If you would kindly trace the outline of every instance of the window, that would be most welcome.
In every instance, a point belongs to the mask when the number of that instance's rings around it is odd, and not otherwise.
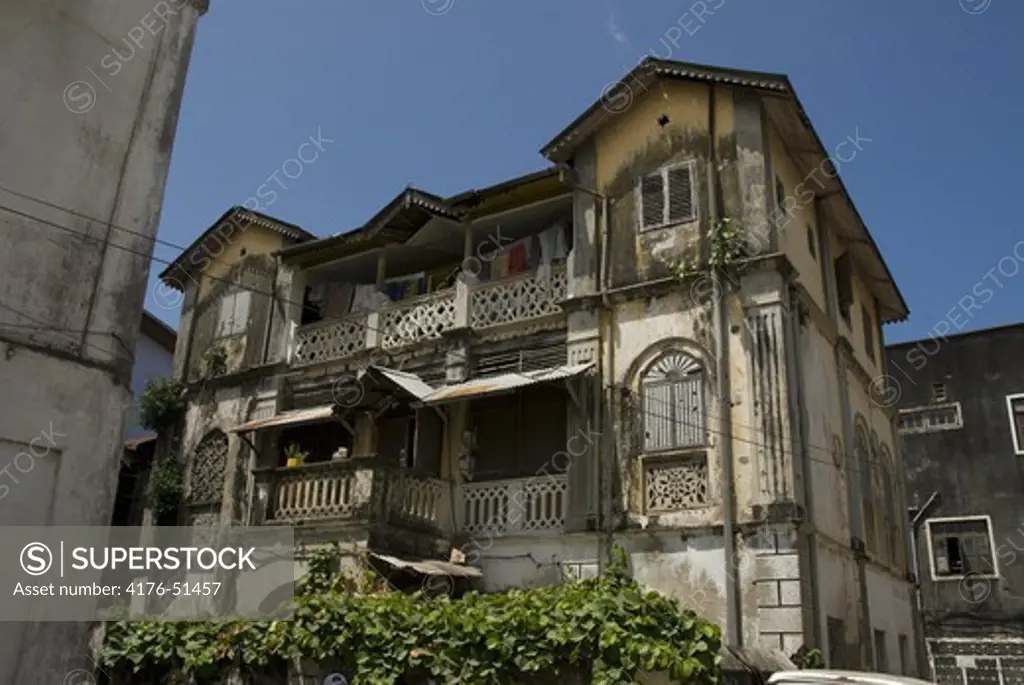
[[[1007,401],[1012,439],[1015,453],[1019,455],[1024,454],[1024,394],[1007,396]]]
[[[888,662],[886,646],[886,636],[884,631],[875,629],[874,632],[874,644],[876,671],[882,673],[888,672]]]
[[[638,184],[638,213],[641,223],[641,231],[664,227],[669,225],[697,220],[697,208],[695,188],[695,164],[691,160],[682,164],[666,167],[641,178]]]
[[[806,226],[806,235],[808,250],[813,259],[817,259],[816,238],[814,231],[808,223]]]
[[[867,355],[873,360],[875,359],[874,330],[874,325],[873,320],[866,306],[862,306],[862,322],[864,338],[864,344]]]
[[[946,386],[942,383],[932,383],[932,396],[933,402],[940,403],[946,402],[947,398]]]
[[[225,293],[222,297],[216,332],[216,337],[226,337],[245,333],[248,322],[250,297],[251,293],[247,290],[236,289]]]
[[[975,517],[931,519],[926,522],[927,527],[932,569],[933,580],[950,579],[957,579],[969,573],[993,576],[997,575],[994,563],[995,556],[992,542],[990,517],[986,516]]]
[[[653,451],[706,445],[706,438],[704,398],[704,375],[701,365],[692,357],[678,351],[661,356],[646,372],[641,382],[645,450]]]
[[[899,413],[899,433],[904,434],[927,433],[945,430],[955,430],[963,427],[962,410],[959,402],[902,409]]]
[[[848,324],[850,323],[850,312],[853,302],[852,259],[848,251],[836,260],[835,265],[835,275],[837,300],[839,311]]]
[[[908,637],[901,633],[898,637],[898,642],[899,660],[900,668],[899,673],[902,675],[910,675],[908,656]]]

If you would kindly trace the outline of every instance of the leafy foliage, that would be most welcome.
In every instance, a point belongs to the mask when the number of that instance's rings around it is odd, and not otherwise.
[[[150,471],[147,487],[147,498],[150,505],[158,515],[167,515],[177,511],[184,492],[183,474],[181,465],[175,454],[169,454],[154,461]]]
[[[181,415],[185,405],[185,390],[183,384],[177,381],[166,378],[156,378],[148,382],[140,402],[140,421],[145,428],[161,433],[172,427]]]
[[[823,656],[820,650],[816,648],[810,648],[803,644],[794,654],[790,656],[791,661],[801,669],[824,669],[825,665]]]
[[[202,356],[203,369],[206,377],[211,378],[223,375],[227,370],[227,351],[223,345],[214,345],[206,350]]]
[[[472,683],[566,683],[571,672],[588,672],[594,685],[619,685],[632,682],[638,671],[667,671],[675,681],[708,685],[719,682],[720,629],[660,594],[644,591],[626,572],[623,553],[603,577],[565,585],[484,595],[473,593],[456,600],[390,592],[369,576],[355,579],[334,572],[336,558],[322,553],[313,557],[308,574],[298,584],[293,621],[206,623],[142,622],[109,624],[103,654],[104,665],[152,674],[173,671],[205,677],[222,675],[235,664],[251,670],[295,659],[340,659],[357,684],[384,685],[400,680]]]
[[[709,252],[707,267],[711,270],[723,270],[746,255],[748,236],[739,222],[728,217],[724,217],[714,221],[712,226],[707,233]],[[673,265],[677,276],[681,278],[694,274],[700,270],[701,266],[698,259],[692,258]]]

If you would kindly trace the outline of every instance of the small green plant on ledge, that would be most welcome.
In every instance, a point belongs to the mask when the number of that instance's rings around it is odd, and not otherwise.
[[[284,453],[286,460],[287,467],[295,467],[303,465],[309,453],[300,449],[299,445],[295,443],[291,443],[286,448]]]
[[[709,246],[709,255],[706,267],[710,270],[723,270],[747,254],[747,235],[739,221],[728,217],[723,217],[714,221],[712,227],[708,230],[707,235]],[[698,273],[702,266],[697,256],[682,259],[672,267],[677,277],[684,278]]]
[[[794,654],[790,656],[790,660],[800,669],[825,669],[825,664],[821,651],[816,648],[810,648],[803,644]]]
[[[155,460],[151,468],[147,488],[147,498],[149,505],[159,517],[166,516],[177,512],[184,493],[184,487],[182,467],[175,454],[171,453]]]
[[[202,360],[204,373],[207,378],[214,378],[225,374],[227,370],[227,352],[223,345],[214,345],[206,350],[202,356]]]
[[[185,399],[184,386],[180,382],[166,378],[158,378],[149,381],[140,402],[140,423],[146,428],[162,434],[172,427],[181,415],[185,405]]]

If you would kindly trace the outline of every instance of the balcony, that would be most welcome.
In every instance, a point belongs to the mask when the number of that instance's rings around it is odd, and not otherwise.
[[[388,467],[364,466],[356,460],[327,462],[289,468],[260,469],[255,472],[257,499],[254,523],[266,525],[287,525],[382,522],[431,533],[450,534],[457,532],[495,537],[559,532],[564,528],[568,502],[565,475],[547,475],[528,478],[480,482],[454,486],[446,481]]]
[[[349,358],[363,351],[380,348],[392,350],[440,338],[447,331],[467,325],[477,331],[537,321],[562,314],[558,303],[565,299],[567,290],[567,275],[564,265],[557,265],[544,274],[534,272],[507,279],[473,285],[464,285],[389,305],[377,311],[346,316],[300,327],[295,331],[293,352],[291,359],[293,366],[304,366]]]

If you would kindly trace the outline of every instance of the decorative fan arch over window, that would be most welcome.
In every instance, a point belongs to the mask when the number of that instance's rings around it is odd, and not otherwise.
[[[707,439],[704,382],[705,377],[702,365],[693,357],[683,352],[673,351],[660,356],[646,371],[642,377],[640,385],[643,407],[644,450],[653,451],[706,445]]]
[[[194,504],[220,501],[222,499],[229,443],[227,435],[223,432],[215,429],[206,434],[195,449],[191,460],[190,471],[189,501]]]

